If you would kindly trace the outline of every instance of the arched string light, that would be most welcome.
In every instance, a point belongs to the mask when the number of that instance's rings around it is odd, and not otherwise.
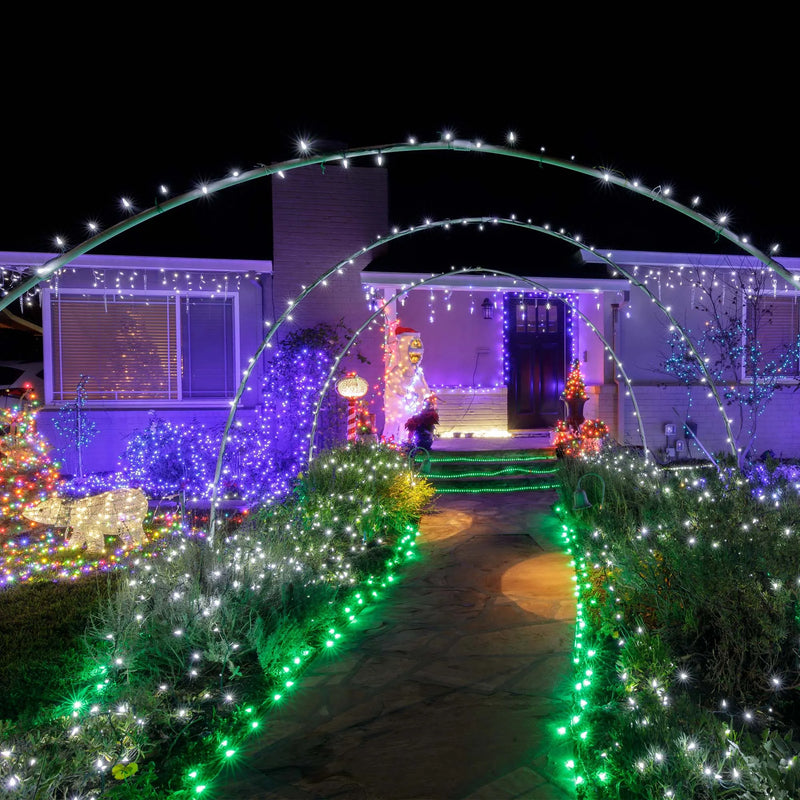
[[[800,276],[794,275],[773,258],[752,245],[747,238],[740,237],[725,227],[726,217],[715,220],[675,200],[660,186],[650,188],[620,176],[611,170],[586,167],[575,162],[551,157],[543,152],[533,153],[510,147],[488,145],[483,142],[456,139],[446,132],[440,141],[418,142],[413,138],[407,142],[377,147],[356,148],[333,154],[311,154],[242,172],[236,171],[229,176],[206,184],[177,196],[159,201],[156,205],[131,215],[105,230],[97,233],[76,246],[49,260],[37,269],[35,275],[0,298],[0,311],[79,256],[156,216],[228,188],[262,178],[277,175],[283,178],[288,171],[308,166],[339,163],[346,167],[352,158],[373,157],[382,161],[387,154],[432,151],[455,152],[477,152],[534,162],[541,166],[547,165],[584,175],[607,184],[613,184],[678,212],[714,231],[718,237],[724,238],[762,262],[792,285],[800,284]],[[123,199],[124,207],[130,212],[135,208],[129,199]],[[772,245],[771,250],[776,251],[778,245]],[[64,246],[64,241],[59,239],[59,246]]]
[[[612,171],[581,166],[573,160],[565,161],[541,153],[531,153],[512,148],[487,145],[480,141],[457,140],[447,134],[438,142],[418,142],[413,139],[406,143],[348,150],[337,154],[310,155],[243,172],[236,172],[227,177],[158,203],[154,206],[131,216],[96,234],[75,247],[51,259],[36,270],[35,274],[0,299],[1,310],[81,255],[150,219],[165,212],[228,188],[257,179],[277,175],[284,177],[287,171],[316,164],[339,163],[346,167],[351,158],[374,156],[383,159],[385,154],[424,151],[481,152],[535,162],[541,166],[548,165],[585,175],[609,184],[613,184],[677,211],[698,222],[752,255],[791,284],[800,283],[800,276],[793,275],[779,263],[744,239],[727,229],[720,220],[714,220],[676,201],[660,187],[650,189],[639,182],[620,177]],[[338,268],[334,268],[301,294],[282,315],[271,334],[305,295]],[[213,539],[214,506],[218,476],[215,480],[212,503],[210,533]],[[727,415],[723,412],[731,446],[735,456],[735,447]],[[232,416],[244,389],[243,380],[232,405]],[[550,232],[584,248],[579,242],[560,233]],[[719,397],[711,380],[712,391],[720,404]],[[125,207],[132,211],[133,205],[128,200]],[[385,243],[395,237],[386,237],[379,241]],[[227,434],[232,420],[231,416],[226,427]],[[252,360],[245,377],[252,371]],[[700,366],[707,376],[705,365]],[[512,224],[525,225],[514,220]],[[635,285],[640,285],[631,277]]]

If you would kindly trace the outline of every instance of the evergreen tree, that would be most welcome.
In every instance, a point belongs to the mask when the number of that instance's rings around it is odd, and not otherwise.
[[[52,461],[49,444],[36,428],[36,407],[13,406],[0,409],[0,537],[4,541],[29,530],[32,524],[23,518],[24,511],[56,493],[55,486],[60,476],[58,465]]]

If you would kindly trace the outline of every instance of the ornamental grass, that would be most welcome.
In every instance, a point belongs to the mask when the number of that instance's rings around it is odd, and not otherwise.
[[[562,459],[560,513],[575,561],[580,625],[576,637],[575,715],[570,726],[579,758],[572,766],[580,796],[588,798],[787,798],[800,797],[800,708],[797,691],[800,681],[798,606],[800,591],[800,498],[785,485],[771,493],[758,489],[741,473],[706,465],[672,471],[627,452],[608,451],[590,459]],[[572,510],[573,493],[579,484],[590,496],[591,508]]]

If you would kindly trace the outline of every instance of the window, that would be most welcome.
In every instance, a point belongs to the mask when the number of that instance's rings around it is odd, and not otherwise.
[[[96,294],[64,289],[49,296],[53,402],[73,399],[81,375],[88,375],[87,398],[92,401],[197,400],[221,400],[233,397],[236,387],[235,297],[167,294],[128,293],[124,295]]]
[[[771,298],[766,298],[761,302],[758,310],[754,313],[752,307],[748,306],[749,317],[746,321],[747,335],[753,335],[760,346],[761,354],[757,368],[761,370],[768,369],[771,362],[779,367],[783,376],[793,378],[800,376],[800,367],[796,345],[800,334],[800,308],[797,296],[783,296]],[[753,365],[745,363],[745,375],[752,377],[754,370]]]
[[[516,322],[515,326],[518,333],[560,333],[560,324],[558,303],[548,299],[516,299],[512,301],[516,308]]]

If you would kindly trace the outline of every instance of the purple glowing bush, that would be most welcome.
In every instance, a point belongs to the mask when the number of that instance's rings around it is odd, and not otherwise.
[[[291,335],[283,340],[265,367],[261,390],[262,403],[254,420],[231,426],[225,448],[218,495],[251,504],[276,502],[290,493],[296,477],[307,462],[315,409],[321,396],[316,439],[317,447],[327,447],[344,440],[344,418],[341,403],[333,389],[324,390],[334,357],[340,346],[337,328],[322,325]],[[223,433],[222,426],[211,428],[195,422],[186,424],[167,422],[152,413],[147,430],[137,432],[131,437],[121,463],[121,470],[130,485],[138,487],[154,498],[182,495],[193,500],[210,500]]]

